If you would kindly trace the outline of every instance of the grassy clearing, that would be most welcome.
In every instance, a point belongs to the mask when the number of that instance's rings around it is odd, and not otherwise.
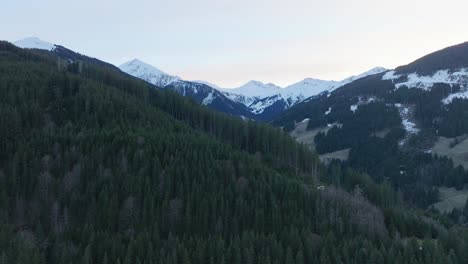
[[[319,127],[312,130],[307,130],[308,121],[302,121],[304,122],[297,123],[295,128],[294,130],[290,132],[290,135],[298,142],[310,147],[311,149],[315,149],[314,137],[320,132],[324,132],[327,133],[330,128],[338,124],[333,124],[329,126],[325,127]]]
[[[446,156],[452,159],[456,166],[460,165],[467,169],[468,169],[468,139],[464,138],[460,139],[458,144],[451,148],[450,146],[452,142],[454,142],[455,138],[450,138],[440,137],[432,149],[432,152],[436,154]]]
[[[468,197],[468,190],[466,189],[460,190],[456,190],[455,188],[441,187],[439,189],[439,194],[440,202],[430,205],[434,207],[434,208],[443,213],[447,213],[451,212],[455,208],[459,209],[463,209],[465,205],[466,201]]]
[[[346,161],[349,157],[350,148],[342,150],[324,154],[319,156],[320,160],[324,163],[326,164],[330,162],[334,159],[337,159],[342,161]]]

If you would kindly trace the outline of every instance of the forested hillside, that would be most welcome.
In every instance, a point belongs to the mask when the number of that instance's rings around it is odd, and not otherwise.
[[[366,77],[346,85],[331,93],[325,93],[291,108],[272,123],[281,127],[286,131],[291,131],[301,122],[307,122],[308,131],[319,130],[310,142],[318,153],[329,155],[334,152],[345,151],[350,154],[339,162],[339,166],[348,167],[370,175],[378,183],[389,182],[395,191],[399,192],[406,202],[425,210],[430,210],[432,205],[440,201],[439,188],[444,187],[465,191],[468,183],[468,174],[464,168],[447,157],[433,151],[435,144],[441,139],[449,138],[452,143],[446,148],[452,148],[459,143],[457,137],[462,137],[468,133],[468,120],[467,115],[468,103],[465,94],[468,89],[464,66],[468,65],[467,52],[467,43],[463,43],[427,55],[405,66],[399,67],[395,70]],[[468,223],[468,218],[462,216],[461,207],[448,214],[455,222]]]
[[[0,263],[201,263],[467,263],[468,236],[465,230],[439,215],[424,215],[420,211],[411,212],[387,181],[376,183],[372,177],[340,165],[326,168],[319,164],[317,155],[297,143],[279,129],[213,112],[188,99],[169,91],[160,91],[111,67],[78,61],[71,64],[52,54],[23,50],[5,42],[0,42]]]

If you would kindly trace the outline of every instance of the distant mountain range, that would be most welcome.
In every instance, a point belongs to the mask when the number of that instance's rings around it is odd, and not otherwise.
[[[183,80],[181,77],[170,75],[138,59],[134,59],[119,66],[119,69],[128,74],[146,81],[160,88],[168,88],[187,96],[191,97],[196,101],[218,111],[250,119],[269,121],[287,109],[314,96],[316,96],[324,92],[330,92],[337,88],[355,80],[373,74],[381,73],[388,70],[378,67],[359,75],[350,77],[341,81],[330,81],[308,78],[296,83],[283,88],[271,83],[266,84],[259,81],[250,81],[244,85],[233,89],[222,88],[214,84],[202,80],[194,81]],[[45,50],[53,53],[71,62],[81,60],[102,65],[114,66],[105,62],[78,53],[59,45],[48,42],[35,37],[18,40],[14,44],[19,47],[24,48]]]

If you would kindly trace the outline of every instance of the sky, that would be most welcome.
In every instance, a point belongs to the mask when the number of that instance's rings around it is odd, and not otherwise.
[[[370,0],[162,0],[82,0],[78,1],[62,0],[15,0],[2,2],[0,12],[0,39],[13,42],[22,38],[34,36],[49,42],[62,45],[75,51],[118,65],[135,58],[142,60],[169,74],[176,75],[188,80],[204,80],[226,88],[233,88],[253,80],[285,86],[307,78],[338,80],[363,72],[377,66],[392,68],[406,64],[424,55],[448,46],[468,41],[468,0],[394,0],[390,1]]]

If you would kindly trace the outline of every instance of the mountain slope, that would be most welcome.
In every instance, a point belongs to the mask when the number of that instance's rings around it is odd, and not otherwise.
[[[343,86],[328,94],[322,95],[294,106],[279,116],[272,123],[292,132],[303,121],[307,123],[308,133],[314,133],[306,144],[312,145],[319,153],[328,155],[345,150],[349,151],[349,157],[341,163],[369,174],[378,182],[389,181],[401,191],[406,200],[424,209],[439,201],[438,188],[443,187],[463,188],[468,182],[467,172],[460,167],[455,167],[447,157],[432,156],[432,148],[441,137],[452,138],[468,133],[467,108],[468,71],[464,68],[458,68],[468,63],[463,61],[462,57],[449,64],[447,59],[441,59],[447,54],[459,54],[465,52],[465,45],[461,44],[426,56],[408,65],[416,65],[420,72],[405,71],[399,69],[414,69],[411,67],[400,67],[392,71],[384,72],[359,79]],[[455,216],[455,221],[465,221]],[[424,75],[424,71],[433,73]]]
[[[18,49],[8,43],[0,42],[0,187],[0,257],[7,263],[206,263],[321,263],[355,262],[400,263],[405,259],[428,263],[463,263],[464,248],[457,246],[467,243],[464,229],[440,232],[417,215],[392,206],[397,202],[389,186],[375,184],[365,175],[348,170],[343,175],[336,172],[332,176],[345,178],[346,191],[332,186],[315,186],[314,181],[322,172],[315,156],[277,129],[214,112],[170,91],[161,90],[112,68],[87,63],[77,72],[75,62],[58,69],[55,55]],[[413,237],[422,238],[429,236],[420,247]],[[350,194],[355,183],[363,193]]]
[[[460,69],[461,68],[468,68],[468,42],[466,42],[443,49],[427,55],[407,65],[402,66],[395,68],[396,74],[405,74],[416,73],[420,75],[433,75],[436,71],[443,70],[447,70],[451,71]]]

